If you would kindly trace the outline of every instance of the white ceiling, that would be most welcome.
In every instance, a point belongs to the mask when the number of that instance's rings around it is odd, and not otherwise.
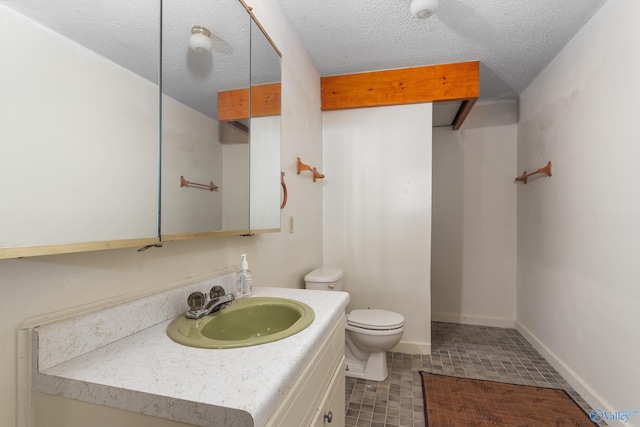
[[[480,99],[491,99],[517,97],[607,0],[441,0],[436,14],[426,20],[412,17],[409,11],[410,0],[277,0],[294,31],[311,57],[322,76],[415,66],[480,60]]]
[[[427,19],[412,18],[409,11],[410,0],[275,0],[281,7],[286,18],[323,76],[403,67],[480,60],[481,99],[512,98],[517,96],[607,0],[442,0],[435,15]],[[227,62],[239,58],[247,64],[248,15],[237,0],[164,0],[163,55],[163,91],[211,117],[216,117],[216,91],[247,85],[246,71],[228,71],[239,68]],[[8,0],[4,4],[30,15],[43,24],[153,82],[158,82],[160,0]],[[198,56],[187,48],[191,25],[204,25],[212,31],[214,42],[213,54],[206,57]],[[454,103],[442,103],[434,111],[434,124],[449,124],[458,107]],[[232,80],[223,83],[219,76],[233,76]],[[263,66],[254,69],[268,69]]]
[[[280,59],[256,26],[252,28],[250,16],[238,0],[162,0],[162,75],[163,93],[213,118],[217,118],[217,92],[249,86],[249,76],[251,71],[254,84],[278,81],[280,73]],[[1,3],[20,12],[39,23],[156,84],[159,80],[161,4],[159,0],[6,0]],[[193,25],[206,26],[212,32],[213,50],[207,54],[198,54],[189,48],[189,39]],[[251,68],[249,61],[260,64]],[[253,56],[250,60],[250,47]]]

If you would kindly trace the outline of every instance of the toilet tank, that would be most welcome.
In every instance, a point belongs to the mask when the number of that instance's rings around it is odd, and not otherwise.
[[[320,267],[305,275],[305,289],[322,290],[342,290],[343,269],[332,267]]]

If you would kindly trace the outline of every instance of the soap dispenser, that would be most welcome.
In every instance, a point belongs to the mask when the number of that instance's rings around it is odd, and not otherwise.
[[[246,253],[241,255],[242,259],[241,270],[238,274],[237,279],[236,289],[239,294],[238,296],[247,297],[252,296],[252,274],[248,267],[247,257]]]

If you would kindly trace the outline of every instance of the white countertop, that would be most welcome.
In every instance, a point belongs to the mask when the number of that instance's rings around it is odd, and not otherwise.
[[[262,426],[327,333],[334,322],[342,318],[349,296],[343,292],[319,291],[295,289],[255,287],[253,296],[268,296],[289,298],[301,301],[312,307],[315,313],[315,320],[308,328],[292,336],[279,341],[245,348],[216,350],[192,348],[175,343],[165,333],[171,318],[135,333],[34,373],[34,390],[68,397],[98,404],[202,426]],[[61,324],[57,331],[54,324],[36,330],[40,343],[40,349],[45,355],[48,342],[44,335],[60,333],[61,328],[70,328]],[[74,340],[78,332],[68,334],[70,340]],[[33,360],[38,361],[38,345]]]

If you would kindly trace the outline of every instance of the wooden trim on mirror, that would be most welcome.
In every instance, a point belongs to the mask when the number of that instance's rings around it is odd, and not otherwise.
[[[269,83],[267,84],[251,86],[251,101],[249,102],[249,89],[245,88],[218,92],[218,118],[219,122],[235,121],[249,119],[249,104],[251,105],[251,117],[261,117],[279,115],[281,114],[281,83]]]
[[[282,59],[282,56],[281,52],[275,43],[261,23],[257,16],[253,12],[253,7],[249,6],[244,0],[240,0],[240,2],[251,16],[253,18],[253,22],[258,26],[264,35],[267,40],[269,41],[273,48]]]
[[[62,244],[0,247],[0,259],[4,259],[25,257],[83,252],[116,249],[140,247],[154,244],[159,242],[159,238],[142,238],[140,239],[114,240],[110,241],[89,242]]]
[[[252,230],[250,231],[250,235],[261,234],[279,232],[281,232],[281,228],[272,228],[270,229],[262,229]]]
[[[217,237],[252,236],[250,235],[266,233],[281,232],[281,228],[274,228],[270,229],[248,230],[250,229],[241,230],[217,231],[211,232],[192,233],[174,234],[163,234],[161,238],[163,242],[177,241],[186,240],[203,239]]]
[[[251,232],[247,229],[243,229],[241,230],[219,231],[206,232],[192,233],[168,234],[162,234],[161,239],[163,242],[174,241],[201,239],[216,237],[227,237],[245,235]]]

